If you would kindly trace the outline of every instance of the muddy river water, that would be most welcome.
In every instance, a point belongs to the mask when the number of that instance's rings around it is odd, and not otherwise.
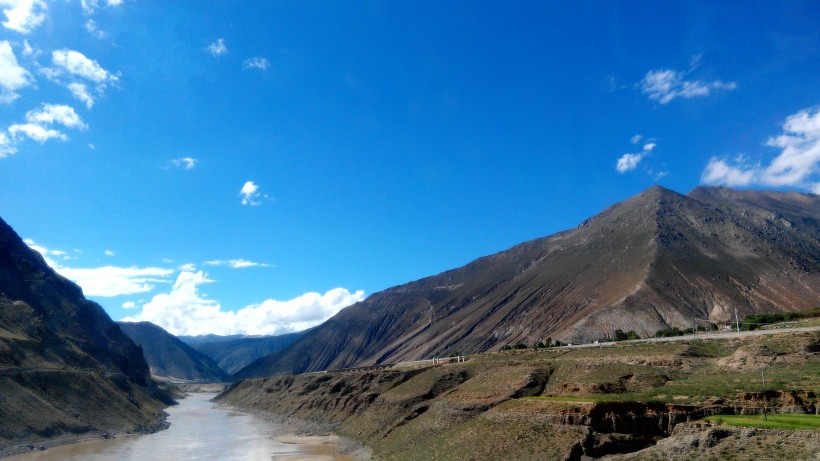
[[[219,407],[208,400],[216,394],[195,393],[180,401],[181,404],[168,408],[170,427],[155,434],[120,437],[108,440],[94,440],[6,458],[10,461],[82,460],[87,461],[108,460],[197,460],[256,461],[285,460],[289,461],[314,460],[349,460],[353,458],[336,453],[337,446],[312,438],[301,439],[307,443],[299,443],[300,438],[274,436],[286,432],[286,428],[258,416]]]

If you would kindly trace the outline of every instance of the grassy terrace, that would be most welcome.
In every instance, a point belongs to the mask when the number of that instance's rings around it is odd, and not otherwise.
[[[551,369],[549,381],[542,392],[534,399],[574,402],[595,402],[628,401],[693,404],[735,399],[742,394],[765,391],[799,391],[820,394],[820,361],[815,353],[809,353],[806,347],[820,338],[819,333],[805,333],[738,339],[701,340],[670,343],[640,343],[620,344],[613,347],[591,348],[568,350],[521,350],[474,356],[480,362],[499,362],[542,363]]]
[[[770,414],[765,417],[762,415],[716,415],[705,418],[705,420],[716,424],[725,424],[731,426],[773,429],[805,430],[820,431],[820,415],[798,414]]]

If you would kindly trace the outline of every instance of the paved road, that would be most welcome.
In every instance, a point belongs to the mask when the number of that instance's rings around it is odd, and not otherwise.
[[[684,341],[696,339],[727,339],[743,337],[788,333],[820,331],[820,326],[812,326],[810,327],[804,327],[771,329],[734,332],[715,332],[713,333],[699,332],[695,338],[692,334],[680,336],[657,338],[651,338],[613,342],[606,342],[595,344],[586,344],[567,346],[563,346],[550,349],[567,349],[597,347],[609,347],[618,344],[655,342],[663,342]]]

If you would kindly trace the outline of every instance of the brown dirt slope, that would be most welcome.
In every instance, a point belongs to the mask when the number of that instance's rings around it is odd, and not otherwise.
[[[615,329],[634,330],[644,337],[660,329],[691,326],[693,316],[718,322],[733,319],[735,308],[740,316],[767,311],[796,311],[818,307],[820,290],[820,195],[698,187],[687,196],[656,186],[630,199],[614,205],[574,229],[518,245],[508,250],[478,259],[461,268],[382,291],[346,309],[301,338],[285,352],[253,363],[236,374],[237,378],[294,373],[496,350],[507,344],[541,342],[548,337],[573,342],[583,342],[610,337]]]
[[[317,424],[370,447],[376,460],[569,460],[629,453],[641,454],[641,459],[665,459],[663,454],[695,439],[675,432],[680,425],[717,413],[758,414],[763,411],[820,414],[820,356],[817,351],[819,333],[786,333],[778,335],[721,340],[672,343],[634,343],[602,348],[527,350],[480,354],[463,363],[453,363],[423,368],[396,368],[380,371],[323,372],[292,376],[279,376],[243,380],[219,396],[219,402]],[[760,367],[726,369],[719,362],[739,350],[767,350],[783,360],[767,364],[765,391],[761,390]],[[770,439],[763,448],[777,454],[777,439]],[[784,439],[813,440],[816,448],[819,439],[784,435]],[[714,451],[707,450],[690,459],[707,459]]]

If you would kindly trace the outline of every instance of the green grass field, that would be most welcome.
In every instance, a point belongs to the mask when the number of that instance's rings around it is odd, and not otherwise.
[[[716,415],[703,418],[707,421],[718,424],[724,424],[732,426],[750,427],[772,429],[783,429],[820,431],[820,415],[802,414],[770,414],[765,417],[762,415]]]

